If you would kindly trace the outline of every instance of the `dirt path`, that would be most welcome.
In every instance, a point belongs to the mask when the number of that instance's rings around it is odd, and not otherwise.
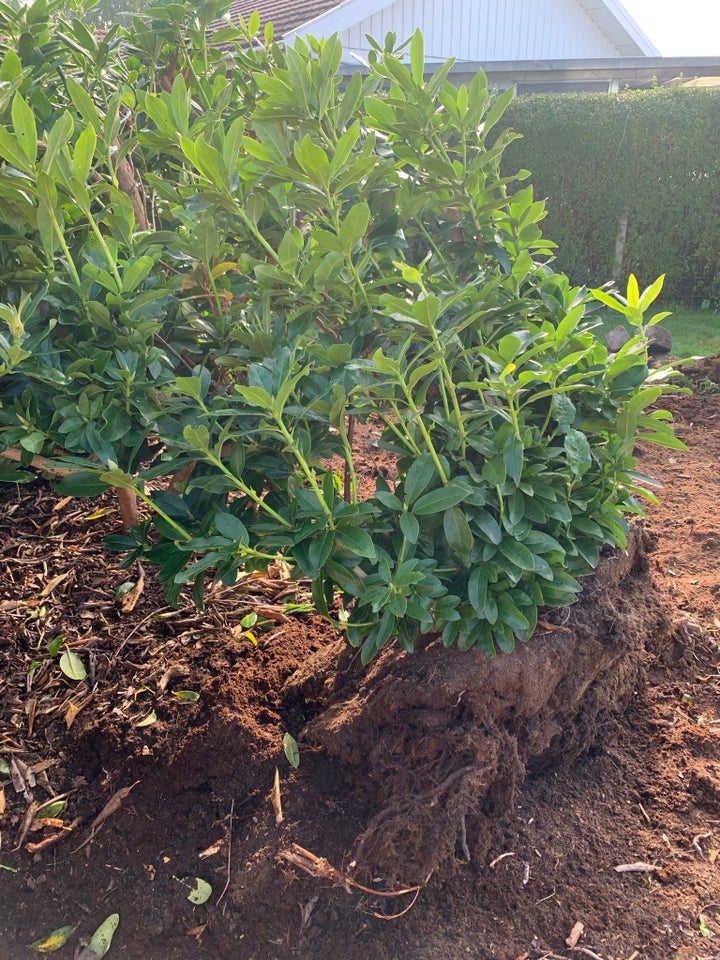
[[[20,787],[25,764],[35,773],[26,798],[13,788],[9,770],[0,773],[4,787],[0,809],[0,955],[15,960],[38,955],[27,944],[68,923],[78,930],[55,955],[62,960],[112,912],[121,916],[110,954],[128,960],[279,960],[341,957],[345,960],[534,960],[555,957],[619,960],[716,960],[720,955],[720,503],[720,395],[670,399],[687,454],[653,448],[642,452],[642,469],[662,481],[662,504],[648,512],[657,543],[649,567],[674,629],[649,644],[626,713],[605,715],[592,750],[568,764],[537,765],[515,792],[510,809],[500,793],[485,799],[483,845],[474,842],[478,826],[468,819],[466,840],[415,896],[382,897],[309,876],[276,855],[298,842],[345,873],[357,839],[377,810],[359,778],[307,733],[321,719],[333,680],[298,682],[321,659],[334,664],[339,643],[316,617],[286,615],[286,600],[304,603],[303,586],[269,580],[217,599],[206,615],[166,609],[150,575],[134,610],[124,614],[112,594],[128,577],[100,547],[101,534],[115,523],[111,501],[61,502],[44,487],[0,490],[0,756]],[[62,831],[51,825],[23,836],[28,803],[70,791],[61,819],[80,822],[72,837],[36,852],[27,846]],[[99,826],[94,840],[75,852],[109,799],[138,780],[122,805]],[[68,649],[79,654],[90,675],[72,682],[60,670],[59,657]],[[198,875],[213,886],[205,905],[193,906],[181,880]],[[283,753],[282,736],[289,731],[300,741],[300,767],[292,771]],[[252,644],[240,622],[252,610],[267,627]],[[285,820],[278,826],[270,795],[277,766]],[[395,854],[397,882],[413,874],[412,863]],[[367,882],[375,891],[387,888],[386,876]],[[618,873],[616,866],[639,863],[647,867]],[[412,747],[421,758],[424,741],[419,734]]]

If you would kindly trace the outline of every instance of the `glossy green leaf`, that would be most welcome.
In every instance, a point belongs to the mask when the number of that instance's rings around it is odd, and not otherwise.
[[[367,532],[358,527],[352,526],[337,527],[336,534],[337,543],[342,547],[348,550],[359,557],[363,557],[373,561],[377,558],[377,552],[374,544]]]
[[[565,435],[564,444],[569,466],[576,477],[582,477],[590,468],[592,464],[592,457],[589,443],[584,433],[570,428]]]
[[[415,459],[409,468],[405,477],[403,486],[405,500],[408,505],[412,505],[417,498],[424,492],[437,474],[432,458],[430,454],[423,454]]]
[[[470,556],[474,541],[467,518],[460,507],[455,506],[445,510],[443,517],[443,528],[445,537],[452,554],[466,566],[470,566]]]
[[[416,516],[425,516],[430,514],[441,513],[467,499],[471,492],[469,487],[464,481],[450,480],[448,484],[424,494],[414,503],[412,511]]]

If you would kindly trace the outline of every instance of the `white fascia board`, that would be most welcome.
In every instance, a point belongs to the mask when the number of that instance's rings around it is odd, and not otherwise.
[[[319,37],[328,37],[335,33],[339,33],[388,6],[392,5],[395,0],[345,0],[330,11],[315,18],[287,33],[283,38],[285,43],[290,43],[297,37],[303,37],[309,35]]]

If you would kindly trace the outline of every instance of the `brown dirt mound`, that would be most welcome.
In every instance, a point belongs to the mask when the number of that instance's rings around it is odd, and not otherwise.
[[[531,772],[574,759],[594,745],[609,720],[624,710],[638,681],[645,644],[663,645],[670,628],[648,573],[643,530],[638,527],[631,537],[627,553],[610,555],[587,584],[581,604],[563,613],[565,626],[550,625],[512,655],[489,660],[475,649],[466,654],[445,648],[435,639],[410,658],[395,648],[384,652],[368,669],[340,673],[325,710],[305,728],[304,738],[340,761],[345,777],[375,812],[356,845],[353,860],[366,875],[379,874],[418,883],[459,856],[485,857],[488,846],[488,819],[514,806],[517,785]],[[301,695],[327,677],[323,663],[318,677],[290,677],[284,692]]]
[[[127,575],[103,550],[94,527],[113,528],[110,503],[63,502],[44,487],[0,491],[0,761],[20,760],[35,773],[34,800],[69,791],[63,820],[81,822],[69,837],[35,853],[33,846],[58,829],[49,825],[22,836],[29,802],[0,768],[0,884],[0,956],[20,960],[38,955],[26,945],[65,923],[79,924],[73,940],[54,955],[63,960],[113,911],[121,915],[111,953],[127,960],[325,960],[330,952],[349,960],[527,960],[583,956],[565,943],[576,921],[585,925],[578,946],[605,960],[713,960],[720,928],[717,900],[720,865],[720,638],[717,510],[720,396],[670,398],[688,454],[654,448],[642,452],[642,470],[663,479],[662,506],[650,508],[658,549],[608,561],[587,586],[584,604],[551,614],[560,625],[541,632],[515,655],[494,660],[432,648],[407,658],[387,650],[366,673],[321,620],[304,615],[281,619],[286,584],[263,584],[266,594],[238,593],[215,597],[206,614],[166,608],[150,576],[135,611],[124,615],[111,596]],[[46,647],[60,634],[90,669],[82,682],[66,679]],[[254,646],[236,627],[250,608],[278,617]],[[108,799],[137,780],[126,801],[75,854]],[[321,858],[312,877],[278,856],[295,843]],[[214,887],[209,903],[194,907],[179,880],[200,875]],[[281,744],[287,731],[300,742],[300,767],[290,769]],[[285,820],[277,825],[271,798],[276,767]],[[422,880],[422,889],[393,898],[393,879],[403,886]],[[616,873],[617,864],[647,863],[640,872]],[[198,704],[181,699],[183,689],[199,693]],[[671,634],[663,610],[674,606]],[[304,584],[296,584],[293,599],[302,602]]]

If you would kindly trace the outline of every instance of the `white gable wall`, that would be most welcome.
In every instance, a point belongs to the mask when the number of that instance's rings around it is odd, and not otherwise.
[[[363,57],[369,52],[366,33],[382,43],[389,30],[396,33],[398,41],[406,40],[418,26],[424,34],[426,62],[443,61],[451,56],[459,60],[480,61],[567,59],[617,57],[622,53],[596,25],[577,0],[443,0],[398,0],[382,6],[376,1],[369,3],[371,14],[340,32],[346,59],[350,59],[353,52]],[[310,24],[294,33],[323,34]],[[339,8],[351,8],[357,6],[351,2]],[[325,18],[321,17],[315,22],[318,27]]]

